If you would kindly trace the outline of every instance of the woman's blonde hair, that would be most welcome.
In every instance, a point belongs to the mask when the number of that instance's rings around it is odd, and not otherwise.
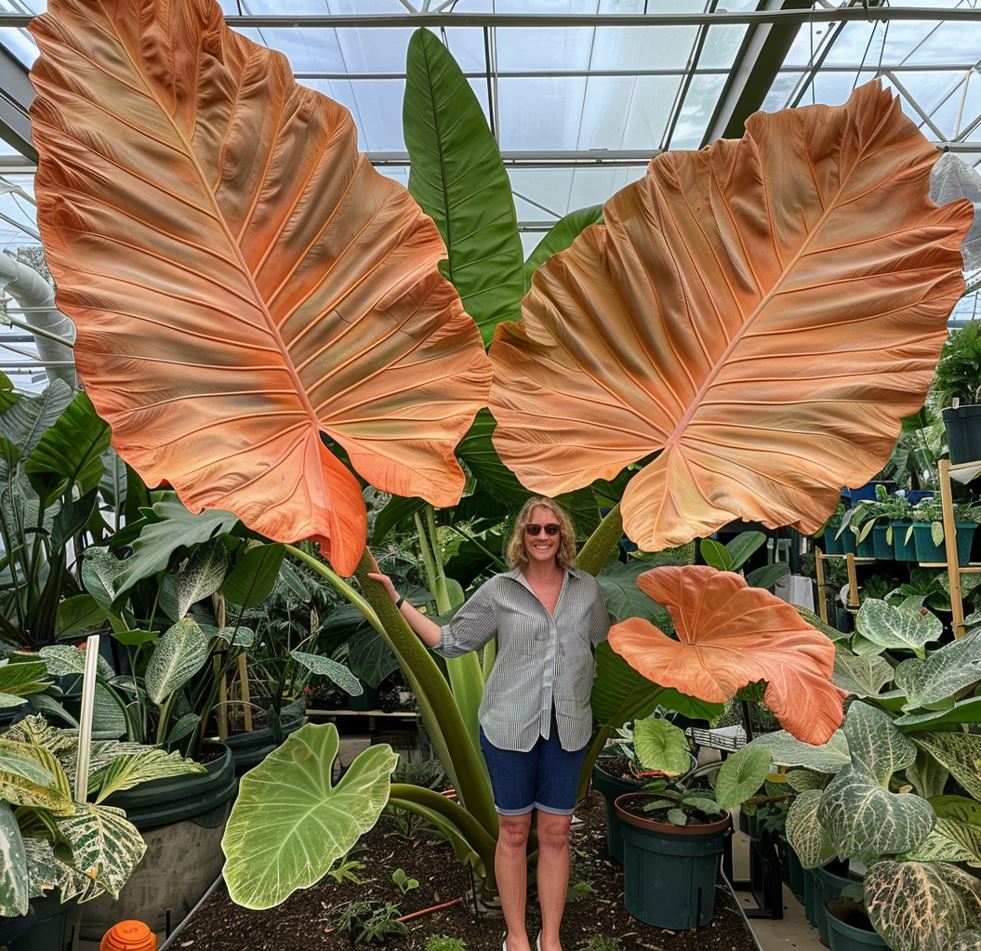
[[[518,513],[512,534],[506,548],[506,561],[511,568],[523,567],[529,562],[524,542],[527,527],[532,510],[539,506],[546,508],[553,513],[555,520],[560,526],[560,540],[556,558],[559,565],[563,568],[573,567],[576,557],[575,532],[569,515],[563,508],[551,499],[543,497],[532,497],[527,500]]]

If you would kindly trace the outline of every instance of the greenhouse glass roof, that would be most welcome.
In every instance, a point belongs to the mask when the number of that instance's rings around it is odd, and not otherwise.
[[[406,182],[408,170],[401,118],[406,47],[413,30],[425,26],[440,35],[464,70],[496,136],[511,179],[523,239],[529,251],[556,220],[573,209],[601,202],[642,173],[650,157],[666,149],[695,149],[722,135],[740,135],[744,117],[753,111],[844,101],[855,86],[877,77],[899,94],[904,109],[929,139],[981,171],[981,0],[904,0],[863,4],[800,0],[220,0],[230,24],[257,42],[285,53],[298,79],[349,107],[357,125],[361,147],[384,174]],[[25,114],[31,92],[23,77],[37,52],[25,24],[45,7],[41,0],[0,0],[0,119],[13,146],[0,144],[0,244],[10,252],[39,244],[32,206],[32,166]],[[32,343],[21,332],[0,355],[0,367],[41,379],[41,366],[31,366]],[[977,290],[960,301],[954,320],[981,315]]]

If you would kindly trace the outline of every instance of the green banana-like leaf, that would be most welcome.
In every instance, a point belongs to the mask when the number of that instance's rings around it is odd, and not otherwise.
[[[8,439],[21,458],[28,458],[40,442],[44,435],[55,423],[72,401],[73,389],[61,379],[54,379],[44,392],[37,396],[22,398],[0,414],[0,437]]]
[[[72,848],[73,865],[77,871],[91,880],[98,888],[86,890],[85,901],[107,891],[115,899],[145,854],[146,845],[137,829],[127,820],[124,810],[108,806],[77,802],[75,815],[57,819],[58,830]]]
[[[953,775],[975,799],[981,800],[981,771],[978,766],[981,762],[981,735],[958,732],[938,732],[918,734],[913,737],[915,744],[927,752]]]
[[[66,774],[58,760],[50,750],[33,744],[14,741],[5,738],[0,740],[0,798],[16,806],[27,806],[47,809],[57,815],[70,815],[75,811]]]
[[[5,709],[17,706],[21,706],[27,702],[26,698],[6,693],[0,693],[0,709]]]
[[[957,639],[930,653],[925,659],[911,658],[900,663],[895,671],[896,686],[906,695],[905,711],[937,704],[951,704],[956,693],[981,680],[981,629],[975,629],[962,638]]]
[[[155,644],[145,675],[146,689],[151,700],[159,705],[191,679],[203,666],[209,654],[209,638],[192,618],[184,618],[171,626]]]
[[[246,908],[263,909],[277,905],[298,889],[308,887],[321,879],[334,862],[349,851],[360,836],[374,826],[389,797],[389,778],[398,760],[389,746],[383,744],[370,747],[356,758],[335,788],[331,783],[332,767],[340,745],[336,726],[307,724],[294,733],[259,765],[244,776],[222,840],[225,857],[224,877],[232,900]]]
[[[207,770],[199,764],[185,758],[175,751],[170,753],[158,748],[143,748],[133,755],[118,755],[111,763],[94,774],[92,779],[91,788],[99,790],[96,800],[96,804],[104,802],[111,794],[154,780],[180,775],[205,774]]]
[[[688,771],[691,767],[688,743],[683,731],[664,719],[643,719],[635,722],[633,731],[634,747],[638,760],[645,769],[658,771],[670,776],[678,776]]]
[[[596,576],[601,588],[607,609],[612,619],[617,623],[633,617],[639,617],[649,621],[669,636],[673,633],[674,629],[669,612],[653,601],[637,587],[637,577],[654,567],[649,563],[637,560],[633,560],[625,564],[616,562],[606,567]]]
[[[326,677],[350,695],[357,696],[363,694],[363,688],[356,677],[346,666],[326,657],[295,650],[290,652],[290,656],[308,670],[317,675]]]
[[[27,458],[25,470],[40,494],[47,499],[62,493],[71,486],[77,485],[82,496],[98,487],[103,476],[104,469],[102,454],[108,449],[111,434],[109,425],[97,415],[87,395],[79,392],[52,426],[46,430],[35,448]]]
[[[871,921],[888,946],[895,951],[949,951],[954,945],[955,936],[969,929],[977,929],[981,920],[981,879],[951,864],[943,862],[906,862],[882,861],[874,864],[868,869],[865,879],[865,904]]]
[[[751,797],[763,786],[770,771],[770,752],[764,748],[751,748],[746,746],[726,758],[717,775],[715,788],[717,805],[724,810],[734,809]]]
[[[941,706],[937,709],[917,710],[902,714],[893,723],[905,732],[916,732],[926,730],[938,730],[951,725],[981,723],[981,697],[969,697],[958,701],[949,707]]]
[[[284,546],[277,544],[254,544],[247,548],[221,586],[221,592],[228,601],[245,608],[254,607],[262,603],[271,594],[278,578],[285,554]]]
[[[833,858],[836,852],[835,844],[828,831],[820,821],[818,815],[823,793],[818,788],[802,791],[793,801],[788,811],[786,822],[786,834],[788,842],[800,860],[803,867],[809,869],[824,865]]]
[[[836,652],[832,683],[851,694],[863,698],[874,698],[878,696],[883,686],[892,681],[894,676],[894,669],[885,658],[878,654],[866,655],[856,655],[839,646]]]
[[[0,916],[9,917],[17,917],[27,914],[29,907],[28,868],[24,844],[17,821],[10,806],[6,802],[0,801]]]
[[[930,834],[936,819],[933,809],[926,800],[918,796],[891,792],[889,786],[893,774],[913,764],[917,753],[916,748],[893,724],[887,713],[860,701],[854,701],[848,709],[843,727],[849,745],[850,763],[841,769],[824,790],[818,813],[819,822],[829,831],[841,856],[856,856],[865,860],[912,851]]]
[[[113,538],[113,547],[125,543],[132,545],[132,554],[121,563],[122,567],[115,584],[117,598],[137,582],[167,568],[173,554],[207,541],[234,528],[238,521],[236,515],[217,509],[208,509],[197,515],[190,513],[175,496],[169,495],[148,509],[142,509],[143,518]]]
[[[467,311],[479,327],[485,345],[489,344],[497,323],[518,319],[524,290],[524,261],[510,181],[482,110],[465,76],[447,49],[433,33],[422,28],[414,33],[408,45],[403,113],[404,136],[410,159],[409,191],[436,224],[447,248],[447,262],[442,272],[455,286]]]
[[[524,288],[526,292],[530,288],[535,271],[555,254],[567,249],[585,228],[603,221],[603,205],[593,205],[571,212],[559,220],[549,231],[531,253],[524,265]]]
[[[44,662],[36,660],[20,660],[25,655],[15,655],[8,663],[0,667],[0,691],[17,696],[26,696],[44,690],[48,682],[46,678],[48,671]]]
[[[856,618],[856,630],[864,638],[886,649],[902,649],[914,651],[919,658],[925,656],[925,647],[928,642],[936,640],[942,635],[943,624],[935,615],[894,606],[883,600],[869,598],[863,602]]]

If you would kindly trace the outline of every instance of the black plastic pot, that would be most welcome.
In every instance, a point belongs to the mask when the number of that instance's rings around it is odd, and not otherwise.
[[[627,780],[607,772],[603,768],[603,759],[599,758],[594,765],[592,773],[593,787],[600,792],[605,801],[607,825],[607,847],[610,857],[620,864],[623,864],[623,844],[622,827],[614,805],[616,798],[627,793],[638,791],[644,784],[642,780]]]
[[[74,899],[62,904],[57,891],[50,895],[32,900],[31,904],[34,914],[33,924],[17,938],[8,942],[9,951],[69,951],[72,946],[80,915],[80,907]]]
[[[287,736],[299,729],[306,723],[306,716],[283,721],[280,728],[280,735],[278,739],[272,728],[268,727],[249,732],[236,733],[228,736],[224,742],[231,751],[236,776],[240,776],[259,763],[285,740]]]
[[[220,757],[206,764],[207,773],[153,781],[109,797],[107,804],[123,808],[147,841],[147,854],[115,901],[107,895],[86,904],[80,936],[85,940],[99,941],[107,929],[122,919],[144,920],[161,939],[185,917],[216,878],[223,863],[220,841],[237,788],[232,751],[222,746]]]
[[[947,432],[950,460],[953,465],[981,460],[981,404],[970,404],[943,409],[942,414]]]
[[[380,699],[380,693],[378,688],[371,686],[364,681],[360,681],[363,689],[362,694],[348,697],[348,709],[361,712],[379,709]]]
[[[624,901],[627,912],[646,924],[677,931],[701,927],[709,923],[714,915],[716,878],[730,820],[728,816],[712,824],[677,826],[635,816],[623,808],[629,804],[651,799],[650,793],[630,793],[617,798],[614,806],[623,825],[624,853]]]
[[[844,921],[835,913],[839,906],[836,901],[830,900],[825,907],[825,915],[828,926],[830,945],[831,951],[863,951],[870,948],[882,949],[888,947],[882,938],[873,930],[858,927],[850,923]]]
[[[35,921],[35,913],[33,906],[29,906],[27,914],[16,917],[0,917],[0,947],[8,945],[32,927]]]

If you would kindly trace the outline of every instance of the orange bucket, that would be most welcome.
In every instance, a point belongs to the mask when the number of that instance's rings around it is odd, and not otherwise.
[[[156,936],[145,923],[135,920],[125,920],[113,926],[104,936],[100,944],[100,951],[156,951],[157,947]]]

